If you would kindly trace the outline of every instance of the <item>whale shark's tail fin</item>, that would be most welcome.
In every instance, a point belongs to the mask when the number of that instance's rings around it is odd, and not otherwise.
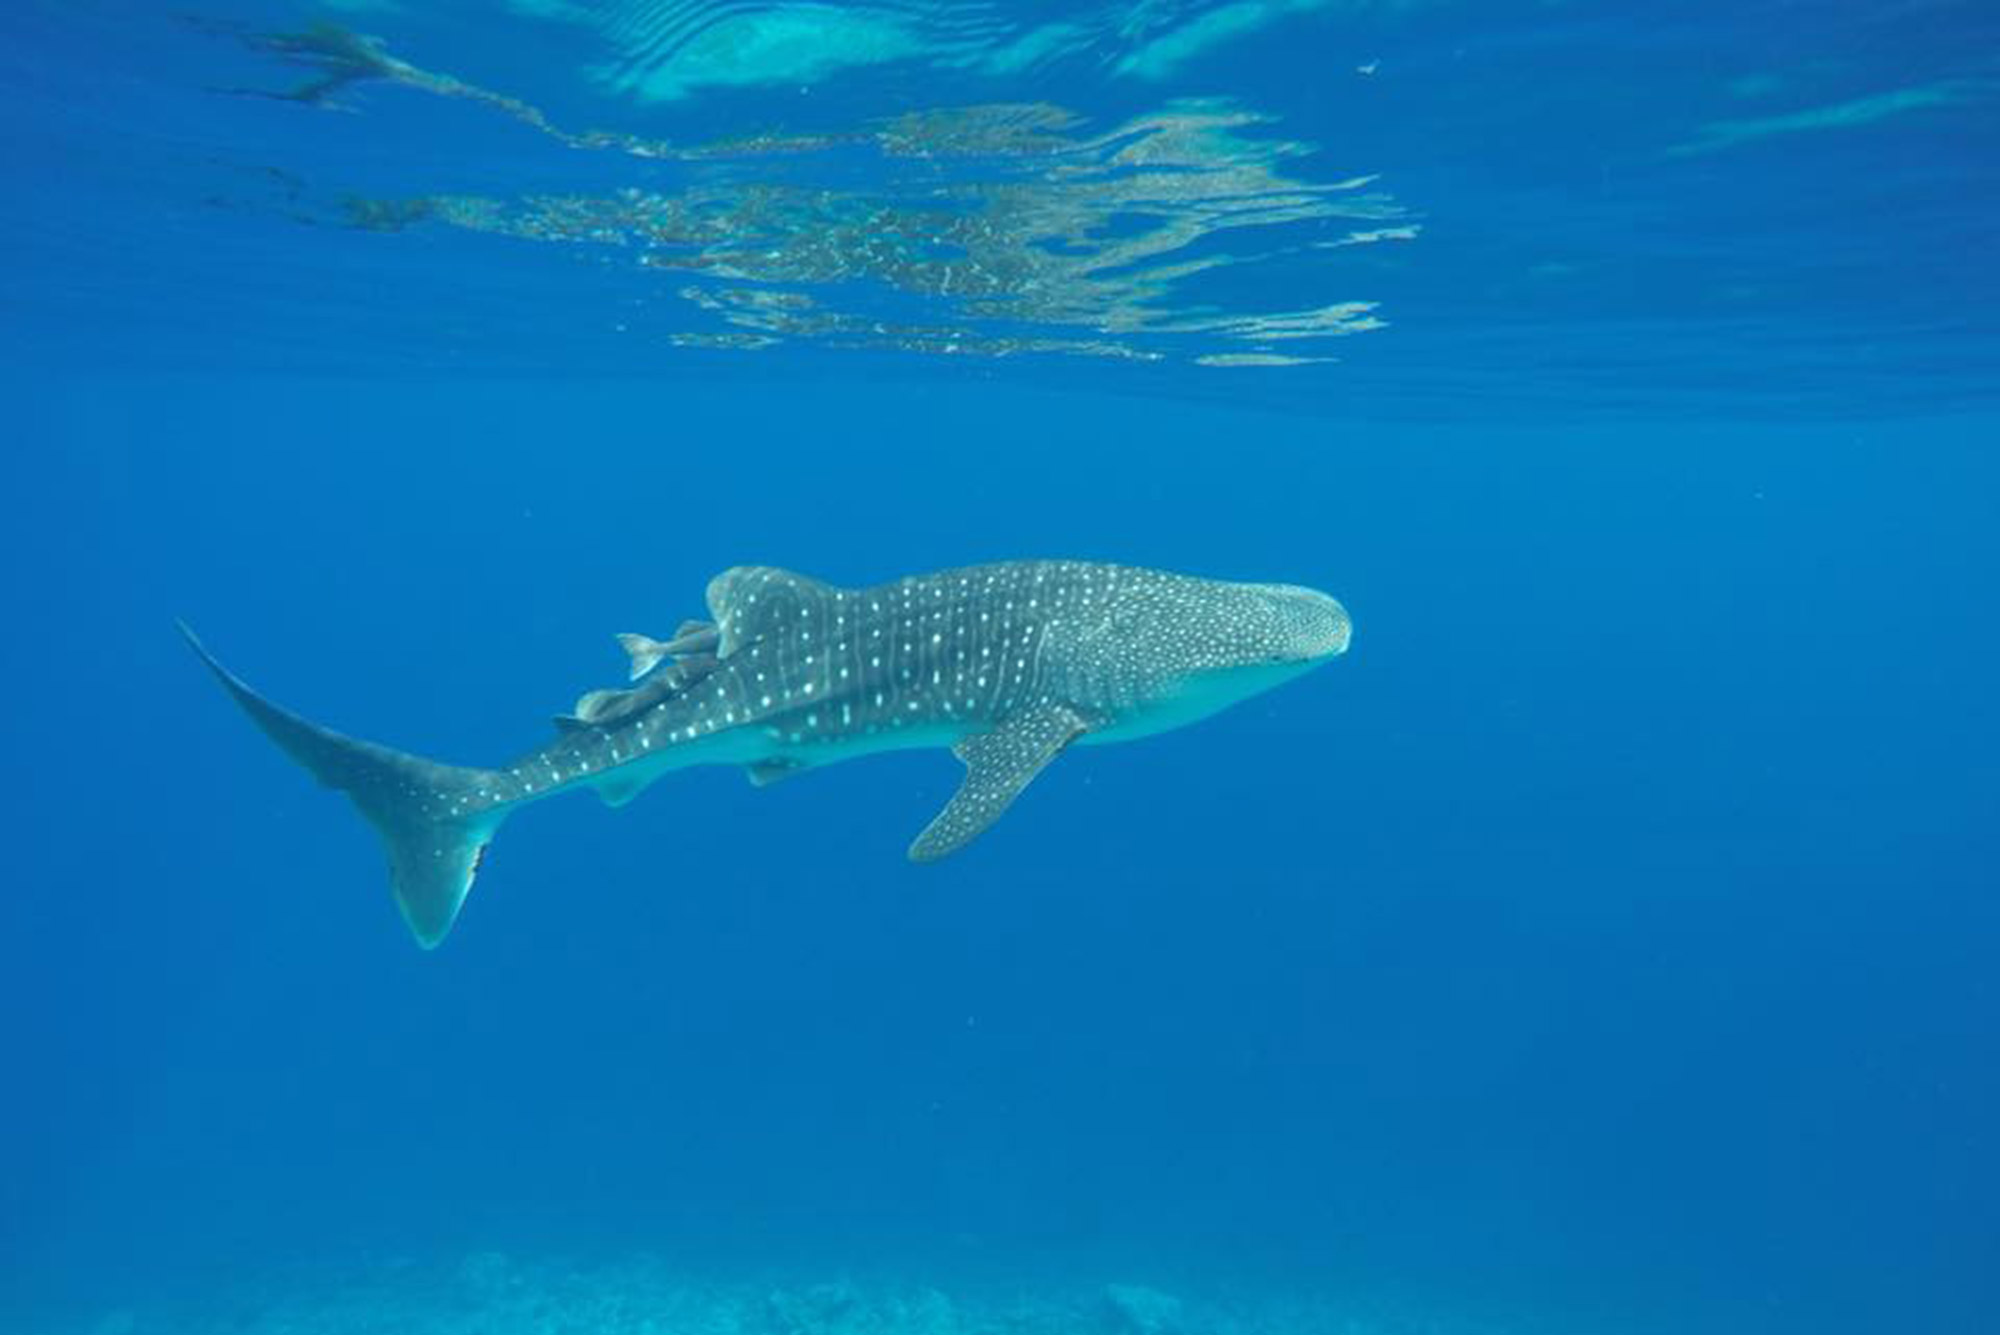
[[[423,947],[434,948],[449,932],[479,868],[486,848],[513,804],[486,796],[496,789],[487,771],[443,765],[321,728],[260,696],[210,655],[186,624],[179,624],[184,637],[240,707],[285,752],[327,786],[346,793],[379,834],[388,856],[393,889],[404,918]]]

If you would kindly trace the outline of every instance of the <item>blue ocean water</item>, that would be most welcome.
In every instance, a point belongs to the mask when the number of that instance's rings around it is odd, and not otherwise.
[[[2000,1327],[1998,678],[2000,11],[1981,3],[1642,5],[1244,0],[1134,4],[213,3],[191,8],[27,0],[0,12],[4,268],[8,869],[0,902],[0,1329],[44,1335],[416,1331],[790,1335],[1986,1332]],[[1063,756],[974,847],[933,867],[902,859],[961,773],[942,752],[884,755],[758,790],[724,769],[674,774],[621,812],[573,795],[511,821],[449,941],[421,952],[398,919],[368,830],[243,721],[173,632],[180,616],[253,685],[329,726],[448,760],[492,764],[545,740],[548,715],[623,674],[613,631],[671,629],[725,566],[770,562],[846,585],[1021,556],[1072,556],[1327,588],[1355,617],[1348,655],[1194,728]]]

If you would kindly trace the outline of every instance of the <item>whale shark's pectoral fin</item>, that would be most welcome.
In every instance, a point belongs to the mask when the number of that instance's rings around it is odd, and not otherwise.
[[[968,769],[959,789],[950,802],[910,846],[909,857],[918,862],[934,861],[956,851],[995,822],[1037,773],[1089,727],[1087,720],[1066,705],[1048,704],[1011,715],[988,732],[965,737],[952,748]]]

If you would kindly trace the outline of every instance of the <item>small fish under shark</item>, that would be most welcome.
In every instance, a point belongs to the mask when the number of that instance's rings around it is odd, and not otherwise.
[[[383,839],[400,912],[423,947],[436,947],[451,929],[497,828],[518,807],[577,787],[618,807],[668,771],[709,763],[742,766],[759,785],[863,754],[910,748],[950,748],[967,767],[960,789],[909,848],[911,859],[927,863],[957,850],[994,823],[1040,770],[1070,745],[1126,741],[1185,725],[1287,681],[1349,648],[1350,618],[1334,597],[1295,585],[1215,581],[1142,568],[1072,561],[1013,561],[956,569],[859,589],[843,588],[773,567],[733,567],[707,587],[708,619],[683,622],[670,638],[621,634],[635,686],[589,692],[556,721],[556,739],[500,769],[448,766],[324,729],[263,698],[220,664],[183,624],[187,640],[237,703],[284,751],[326,785],[346,793]]]

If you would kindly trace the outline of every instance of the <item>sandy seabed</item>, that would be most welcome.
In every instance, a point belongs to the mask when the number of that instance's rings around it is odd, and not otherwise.
[[[77,1324],[50,1328],[40,1335],[1515,1335],[1513,1328],[1388,1310],[1382,1304],[1281,1292],[1232,1292],[1226,1296],[1185,1294],[1130,1281],[1040,1288],[987,1285],[955,1291],[930,1286],[841,1279],[796,1283],[702,1280],[651,1258],[597,1264],[517,1259],[499,1253],[478,1253],[448,1265],[390,1264],[305,1283],[264,1279],[203,1301],[117,1309]]]

